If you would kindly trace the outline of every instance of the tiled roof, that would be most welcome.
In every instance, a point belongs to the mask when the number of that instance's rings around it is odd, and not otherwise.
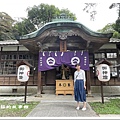
[[[18,37],[18,40],[22,40],[26,39],[33,38],[40,36],[43,32],[51,28],[56,28],[57,29],[59,27],[65,27],[63,26],[70,27],[76,27],[80,29],[82,29],[82,31],[91,36],[105,38],[109,38],[114,34],[112,33],[106,33],[106,34],[95,32],[91,30],[82,24],[76,21],[71,21],[67,20],[69,21],[64,20],[66,21],[62,20],[64,21],[59,21],[49,22],[47,23],[37,30],[31,33],[21,36]]]
[[[0,45],[11,45],[9,44],[13,45],[18,44],[20,43],[16,40],[6,40],[4,41],[0,41]]]
[[[120,39],[114,38],[110,38],[110,41],[108,41],[113,43],[114,41],[114,43],[117,42],[117,43],[120,42]]]

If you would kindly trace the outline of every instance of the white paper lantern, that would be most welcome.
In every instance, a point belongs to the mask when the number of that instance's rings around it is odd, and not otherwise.
[[[102,81],[105,82],[110,80],[110,67],[106,64],[101,64],[97,66],[97,72],[96,70],[98,78],[101,82]]]
[[[25,65],[20,65],[18,68],[17,79],[19,80],[17,81],[24,82],[28,81],[29,77],[30,70],[29,66]]]

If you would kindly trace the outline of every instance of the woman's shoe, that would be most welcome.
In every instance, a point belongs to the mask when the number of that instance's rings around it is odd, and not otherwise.
[[[79,110],[79,107],[77,107],[76,110]]]
[[[82,111],[85,111],[87,109],[84,107],[83,106]]]

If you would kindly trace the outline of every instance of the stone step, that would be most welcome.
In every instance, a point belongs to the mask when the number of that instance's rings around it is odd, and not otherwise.
[[[42,94],[55,94],[55,90],[44,90],[43,89]]]
[[[43,90],[55,90],[56,88],[56,86],[43,86]]]
[[[53,86],[43,86],[43,90],[42,93],[47,94],[55,94],[55,88],[57,87]]]
[[[24,93],[0,93],[0,96],[24,96],[26,94]],[[32,93],[27,93],[28,96],[32,95]]]

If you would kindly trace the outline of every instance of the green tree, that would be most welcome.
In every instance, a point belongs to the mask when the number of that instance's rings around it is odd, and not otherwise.
[[[33,23],[31,23],[31,21],[29,19],[23,18],[21,22],[18,21],[14,26],[14,32],[15,34],[13,35],[17,36],[21,36],[32,32],[36,30],[36,29]]]
[[[77,19],[75,14],[71,13],[68,9],[61,9],[59,15],[63,13],[68,17],[74,19],[72,20],[76,20]]]
[[[115,7],[119,8],[118,9],[118,19],[116,20],[114,29],[118,32],[120,33],[120,3],[114,3],[110,5],[112,6],[108,7],[111,9]]]
[[[45,23],[53,21],[51,20],[58,16],[62,13],[63,13],[63,12],[67,14],[68,17],[73,17],[75,21],[76,17],[75,14],[71,13],[68,9],[63,9],[61,10],[56,7],[53,5],[43,4],[43,3],[37,6],[33,6],[32,8],[27,8],[28,15],[28,19],[38,28],[45,24]]]
[[[14,26],[14,32],[15,36],[20,36],[31,33],[32,32],[44,25],[46,23],[51,22],[51,21],[62,13],[65,13],[67,17],[72,18],[74,19],[72,20],[76,20],[76,18],[75,14],[71,13],[68,9],[63,9],[61,10],[56,7],[53,5],[43,4],[44,3],[40,4],[40,5],[27,8],[28,16],[27,18],[23,18],[22,21],[17,21],[15,25]]]
[[[111,23],[107,24],[103,29],[98,30],[98,32],[105,33],[113,33],[113,36],[111,37],[116,38],[120,39],[120,33],[119,32],[115,30],[115,26],[116,24],[115,23],[109,24]]]
[[[8,14],[4,12],[0,12],[0,40],[3,40],[14,39],[13,30],[13,25],[14,21]]]
[[[48,22],[52,21],[53,17],[56,15],[58,15],[59,11],[60,10],[53,5],[43,4],[41,4],[37,6],[33,6],[32,8],[27,8],[28,14],[28,18],[36,27],[37,25],[37,29],[38,28],[42,25]]]
[[[116,31],[114,29],[115,23],[110,23],[108,24],[103,28],[99,30],[98,31],[98,32],[105,33],[114,33]]]
[[[120,19],[117,19],[116,22],[114,29],[120,33]]]

